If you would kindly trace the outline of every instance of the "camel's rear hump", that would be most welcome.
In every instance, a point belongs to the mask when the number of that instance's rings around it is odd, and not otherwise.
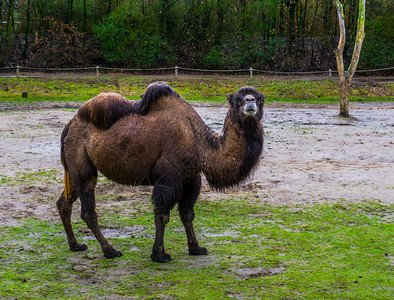
[[[140,101],[132,101],[116,93],[102,93],[86,102],[85,104],[81,106],[78,112],[78,116],[84,120],[93,124],[97,127],[103,129],[108,129],[117,121],[122,118],[133,113],[141,115],[146,115],[151,110],[153,105],[157,103],[159,99],[164,98],[173,97],[181,99],[181,98],[168,84],[161,82],[155,82],[148,86]]]
[[[128,100],[128,99],[116,93],[102,93],[97,96],[91,99],[81,106],[78,112],[78,116],[83,119],[93,124],[97,127],[103,129],[107,129],[111,127],[116,121],[125,116],[135,111],[135,101]]]

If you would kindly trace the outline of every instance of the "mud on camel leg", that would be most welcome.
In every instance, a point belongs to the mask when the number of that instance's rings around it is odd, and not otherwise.
[[[179,212],[181,220],[185,228],[186,233],[188,242],[189,254],[192,255],[207,255],[207,249],[203,247],[200,247],[195,234],[193,226],[193,221],[195,216],[194,209],[195,204],[200,191],[201,183],[201,176],[199,175],[194,178],[184,183],[183,188],[183,193],[180,201],[179,202]]]

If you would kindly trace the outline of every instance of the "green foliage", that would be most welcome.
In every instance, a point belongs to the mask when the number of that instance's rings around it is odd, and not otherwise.
[[[206,55],[205,60],[205,64],[213,67],[214,68],[220,68],[224,67],[224,59],[225,55],[223,51],[219,48],[215,46],[216,47],[212,47]]]
[[[15,1],[14,10],[9,10],[6,1],[0,1],[0,65],[24,65],[36,67],[111,65],[130,67],[145,67],[180,66],[229,69],[238,68],[272,69],[286,71],[326,70],[335,68],[335,58],[333,51],[337,45],[337,25],[333,1],[296,1],[268,0],[264,1],[196,0],[179,1],[157,0],[144,1],[140,0],[117,1],[109,0],[64,1],[59,0],[49,1],[38,0],[34,1]],[[392,52],[393,44],[392,0],[370,1],[366,11],[366,34],[360,64],[362,68],[392,67],[393,61]],[[355,34],[357,23],[357,1],[344,1],[347,35],[350,39],[344,56],[352,52],[351,42]],[[72,29],[73,33],[55,31],[58,26]],[[14,20],[14,30],[7,24],[8,20]]]
[[[112,261],[105,259],[97,242],[77,215],[73,219],[78,239],[88,245],[88,251],[77,253],[69,251],[61,222],[27,218],[18,226],[2,226],[0,232],[0,298],[93,298],[97,299],[120,298],[134,298],[219,299],[230,298],[263,299],[320,299],[324,298],[353,299],[389,299],[392,294],[392,271],[393,224],[389,217],[393,215],[393,206],[366,200],[356,204],[341,202],[331,204],[283,206],[259,205],[252,197],[227,197],[215,202],[202,198],[196,208],[195,228],[201,244],[209,249],[209,256],[195,257],[187,255],[185,232],[175,210],[166,231],[166,248],[174,260],[166,264],[153,263],[149,258],[154,233],[153,218],[148,199],[139,203],[129,201],[98,207],[103,229],[112,235],[111,243],[125,255]]]
[[[161,49],[164,45],[160,36],[158,29],[158,25],[150,18],[138,13],[138,11],[132,10],[125,4],[120,8],[105,17],[103,21],[94,27],[94,33],[101,43],[102,48],[108,60],[115,62],[121,62],[127,66],[148,66],[160,62],[161,58]]]
[[[361,69],[377,68],[389,66],[394,66],[394,30],[389,29],[394,27],[394,15],[391,13],[387,13],[386,15],[377,17],[376,19],[368,21],[365,26],[366,35],[363,44],[359,65]]]

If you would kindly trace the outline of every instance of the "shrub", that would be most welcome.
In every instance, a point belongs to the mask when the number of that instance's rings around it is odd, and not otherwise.
[[[119,62],[129,66],[133,66],[137,65],[143,67],[159,63],[162,59],[161,54],[161,50],[164,45],[157,27],[156,23],[151,20],[147,17],[132,11],[117,9],[106,17],[103,22],[95,26],[93,29],[94,34],[100,41],[102,49],[107,60],[111,62]]]

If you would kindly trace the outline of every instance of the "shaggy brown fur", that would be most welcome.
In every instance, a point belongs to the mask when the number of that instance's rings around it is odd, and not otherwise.
[[[80,108],[78,112],[78,116],[82,119],[86,121],[91,123],[97,127],[103,129],[107,129],[111,127],[116,121],[125,116],[135,111],[135,101],[131,101],[120,95],[115,93],[103,93],[88,101],[82,106]]]
[[[241,88],[236,94],[228,96],[230,108],[226,117],[222,134],[218,136],[207,126],[193,108],[170,87],[163,83],[156,83],[149,86],[140,101],[131,101],[117,94],[101,94],[85,103],[65,128],[62,134],[62,161],[65,171],[65,189],[57,203],[58,209],[66,231],[71,250],[76,251],[86,250],[86,246],[78,243],[75,238],[70,219],[73,202],[79,197],[81,201],[81,216],[98,240],[106,257],[111,259],[122,255],[106,241],[99,228],[95,208],[94,190],[97,179],[97,170],[101,171],[106,177],[119,183],[131,185],[148,184],[154,185],[152,197],[155,215],[156,236],[151,257],[153,261],[165,262],[171,259],[165,251],[163,242],[165,226],[168,222],[170,210],[178,203],[180,216],[185,228],[188,241],[189,253],[193,255],[207,255],[207,250],[199,245],[195,236],[192,222],[194,218],[194,205],[199,194],[201,183],[201,173],[203,173],[212,187],[220,190],[238,183],[246,178],[257,164],[262,151],[263,139],[262,121],[264,96],[255,89],[250,87]]]

